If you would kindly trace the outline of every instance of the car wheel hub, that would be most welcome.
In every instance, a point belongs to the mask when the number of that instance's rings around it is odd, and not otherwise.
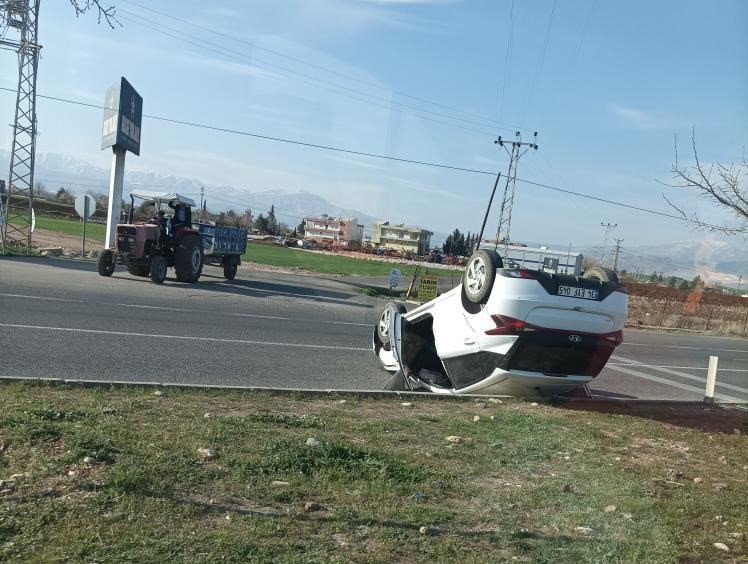
[[[380,318],[379,325],[379,331],[381,335],[386,336],[388,335],[391,314],[390,310],[386,309],[382,314]]]
[[[486,266],[481,259],[476,259],[467,267],[467,286],[472,293],[478,293],[484,284],[486,279]]]

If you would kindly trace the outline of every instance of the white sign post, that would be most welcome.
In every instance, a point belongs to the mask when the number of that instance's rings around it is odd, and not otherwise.
[[[86,226],[88,218],[96,211],[96,201],[90,194],[85,194],[77,197],[75,201],[75,208],[77,213],[83,220],[82,256],[85,256]]]
[[[105,249],[113,249],[116,235],[116,226],[120,217],[123,188],[126,149],[114,146],[113,149],[113,155],[110,179],[109,192],[109,202],[107,216],[107,230],[105,244]]]

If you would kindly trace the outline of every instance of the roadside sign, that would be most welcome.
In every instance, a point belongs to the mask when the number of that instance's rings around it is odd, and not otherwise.
[[[96,202],[93,196],[88,194],[84,194],[77,197],[75,201],[75,209],[78,214],[81,218],[86,219],[90,218],[94,213],[96,209]]]
[[[401,271],[397,268],[392,268],[389,274],[389,289],[393,289],[398,286],[399,282],[401,278]]]
[[[420,276],[418,291],[418,296],[419,300],[430,300],[437,297],[438,277],[429,275]]]
[[[140,151],[140,143],[143,99],[125,78],[122,78],[110,87],[105,96],[105,105],[102,129],[102,139],[101,148],[115,147],[126,150],[138,155]]]

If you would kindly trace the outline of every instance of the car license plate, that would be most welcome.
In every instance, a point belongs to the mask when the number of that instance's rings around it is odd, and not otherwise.
[[[599,300],[599,290],[596,289],[559,285],[558,290],[558,296],[586,299],[591,300]]]

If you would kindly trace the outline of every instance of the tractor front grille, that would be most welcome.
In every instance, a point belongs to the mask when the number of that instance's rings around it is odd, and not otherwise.
[[[118,228],[117,239],[117,247],[120,253],[129,253],[134,249],[136,240],[136,231],[134,227],[127,227],[123,226]]]

